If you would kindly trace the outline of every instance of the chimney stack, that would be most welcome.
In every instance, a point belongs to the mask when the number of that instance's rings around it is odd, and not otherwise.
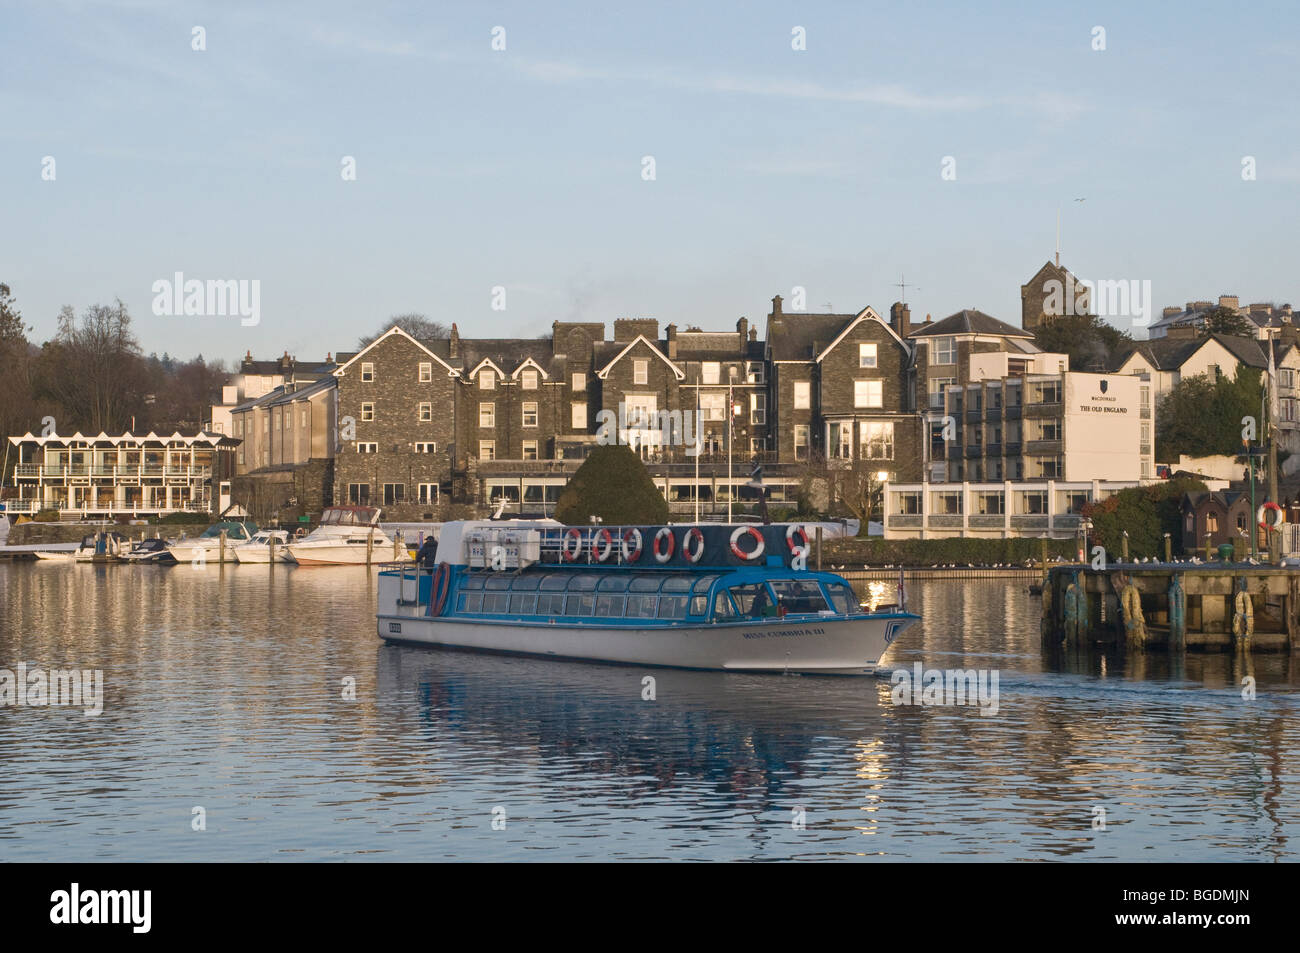
[[[910,307],[903,302],[895,302],[890,308],[890,324],[899,337],[906,339],[910,332]]]
[[[457,324],[453,322],[451,326],[449,338],[449,358],[455,360],[459,358],[459,351],[460,339]]]
[[[677,340],[677,327],[674,323],[670,323],[665,327],[667,355],[670,360],[676,360],[678,351]]]
[[[772,300],[772,313],[773,317],[778,317],[782,315],[782,304],[783,298],[779,295],[775,295]]]
[[[740,345],[740,349],[743,354],[748,335],[748,322],[746,317],[742,316],[738,321],[736,326]]]

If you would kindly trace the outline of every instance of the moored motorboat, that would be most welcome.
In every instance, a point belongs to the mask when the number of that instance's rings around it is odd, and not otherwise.
[[[169,541],[166,548],[176,562],[217,562],[234,559],[233,548],[248,541],[258,529],[255,524],[231,520],[219,522],[211,526],[199,536]]]
[[[136,542],[127,551],[119,553],[118,557],[121,561],[131,563],[160,564],[168,564],[175,561],[168,549],[167,541],[157,537],[143,539]]]
[[[259,530],[250,540],[233,548],[236,561],[243,564],[293,563],[288,551],[289,533],[284,530]]]
[[[342,565],[369,565],[377,567],[383,563],[410,561],[412,557],[404,543],[400,532],[391,537],[379,526],[380,509],[374,507],[355,505],[326,507],[317,529],[301,540],[288,544],[288,551],[292,559],[299,564],[309,566]]]
[[[731,671],[870,675],[893,640],[920,618],[899,604],[862,608],[849,583],[836,574],[806,570],[808,540],[798,525],[643,527],[557,527],[529,523],[470,521],[443,525],[433,566],[392,567],[379,574],[377,632],[385,640],[597,661]]]

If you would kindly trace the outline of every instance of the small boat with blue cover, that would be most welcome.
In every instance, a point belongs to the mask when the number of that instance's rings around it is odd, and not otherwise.
[[[807,570],[808,537],[800,524],[574,527],[524,521],[463,521],[444,524],[432,559],[386,567],[379,576],[377,623],[379,637],[391,641],[618,663],[732,671],[871,675],[891,643],[921,618],[900,604],[863,608],[848,582],[834,573]]]

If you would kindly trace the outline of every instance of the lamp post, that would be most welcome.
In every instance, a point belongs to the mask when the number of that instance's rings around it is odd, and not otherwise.
[[[728,476],[727,499],[727,522],[732,523],[732,508],[734,493],[734,486],[732,482],[732,469],[734,434],[734,420],[738,410],[734,403],[733,390],[737,372],[734,365],[728,365]]]

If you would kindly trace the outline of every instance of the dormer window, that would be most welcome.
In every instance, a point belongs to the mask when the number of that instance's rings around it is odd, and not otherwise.
[[[485,369],[479,372],[479,388],[485,390],[490,390],[495,388],[495,373],[490,369]]]

